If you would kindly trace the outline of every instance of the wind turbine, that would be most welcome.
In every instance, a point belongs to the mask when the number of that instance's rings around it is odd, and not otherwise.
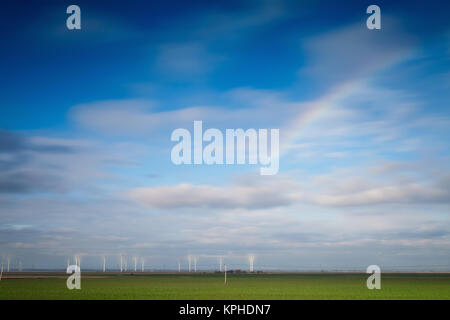
[[[180,274],[181,271],[181,267],[179,259],[178,261],[178,271]]]
[[[144,272],[145,268],[145,261],[143,257],[141,260],[141,272]]]
[[[134,272],[138,271],[137,270],[137,258],[135,255],[134,260]]]
[[[11,271],[10,270],[10,258],[8,255],[7,260],[7,272]]]
[[[103,258],[103,272],[107,271],[106,270],[106,255],[104,255]]]
[[[194,260],[194,272],[197,272],[197,258],[195,255]]]
[[[219,271],[222,272],[223,258],[221,255],[219,258]]]
[[[75,261],[75,265],[77,265],[80,269],[81,265],[81,256],[79,255],[75,255],[74,257]]]
[[[252,274],[254,271],[254,255],[250,255],[249,258],[249,270]]]

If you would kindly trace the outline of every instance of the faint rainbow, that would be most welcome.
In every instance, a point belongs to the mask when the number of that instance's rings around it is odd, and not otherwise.
[[[308,126],[318,119],[334,106],[341,99],[349,96],[365,85],[366,80],[370,78],[371,75],[389,66],[397,63],[412,55],[413,51],[409,48],[405,48],[378,61],[367,67],[358,74],[354,75],[353,79],[337,85],[317,100],[311,102],[307,102],[300,104],[305,107],[296,118],[290,121],[283,131],[285,131],[280,149],[281,156],[291,149],[294,144],[301,138],[302,134]]]
[[[360,87],[361,83],[357,83],[352,81],[353,82],[347,82],[335,87],[326,94],[315,101],[304,103],[304,110],[296,117],[292,120],[290,122],[285,130],[287,132],[283,139],[284,142],[280,148],[282,154],[286,153],[298,140],[307,127],[312,124],[333,107],[337,102],[339,100],[348,96]]]

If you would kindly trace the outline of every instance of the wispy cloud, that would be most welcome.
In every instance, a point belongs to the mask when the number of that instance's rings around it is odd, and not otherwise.
[[[165,44],[160,47],[158,56],[156,59],[156,67],[159,71],[162,77],[168,78],[172,80],[181,81],[191,81],[196,77],[208,74],[210,72],[215,68],[220,61],[223,61],[224,57],[208,52],[206,48],[201,44],[197,43],[175,43],[173,44]]]
[[[296,184],[288,179],[276,178],[270,181],[258,178],[248,179],[242,179],[231,185],[223,187],[204,185],[181,184],[173,186],[162,186],[146,188],[140,188],[131,190],[129,194],[131,198],[136,200],[151,207],[163,209],[198,207],[205,207],[221,209],[230,208],[245,208],[250,209],[269,208],[289,205],[295,200]]]

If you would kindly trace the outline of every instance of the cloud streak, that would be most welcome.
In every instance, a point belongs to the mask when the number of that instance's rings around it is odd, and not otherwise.
[[[138,188],[130,191],[129,195],[132,199],[154,208],[161,209],[187,208],[204,207],[222,209],[242,208],[251,209],[270,208],[292,204],[296,197],[295,193],[297,188],[295,183],[291,181],[278,178],[270,181],[256,178],[256,180],[249,184],[243,181],[237,182],[229,186],[224,187],[205,185],[180,184],[173,186],[162,186],[146,188]]]

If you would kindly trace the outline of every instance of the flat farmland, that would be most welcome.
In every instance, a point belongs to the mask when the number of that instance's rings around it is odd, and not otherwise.
[[[66,286],[67,275],[61,272],[50,273],[24,272],[4,275],[0,283],[0,299],[62,299],[66,300],[77,299],[125,299],[180,300],[185,299],[190,300],[203,299],[207,300],[260,299],[286,300],[309,299],[443,299],[450,300],[450,273],[396,273],[382,274],[381,290],[369,290],[366,286],[366,280],[369,275],[361,273],[307,273],[229,274],[227,284],[224,284],[223,274],[205,273],[158,274],[154,273],[116,273],[82,272],[81,290],[68,290]]]

